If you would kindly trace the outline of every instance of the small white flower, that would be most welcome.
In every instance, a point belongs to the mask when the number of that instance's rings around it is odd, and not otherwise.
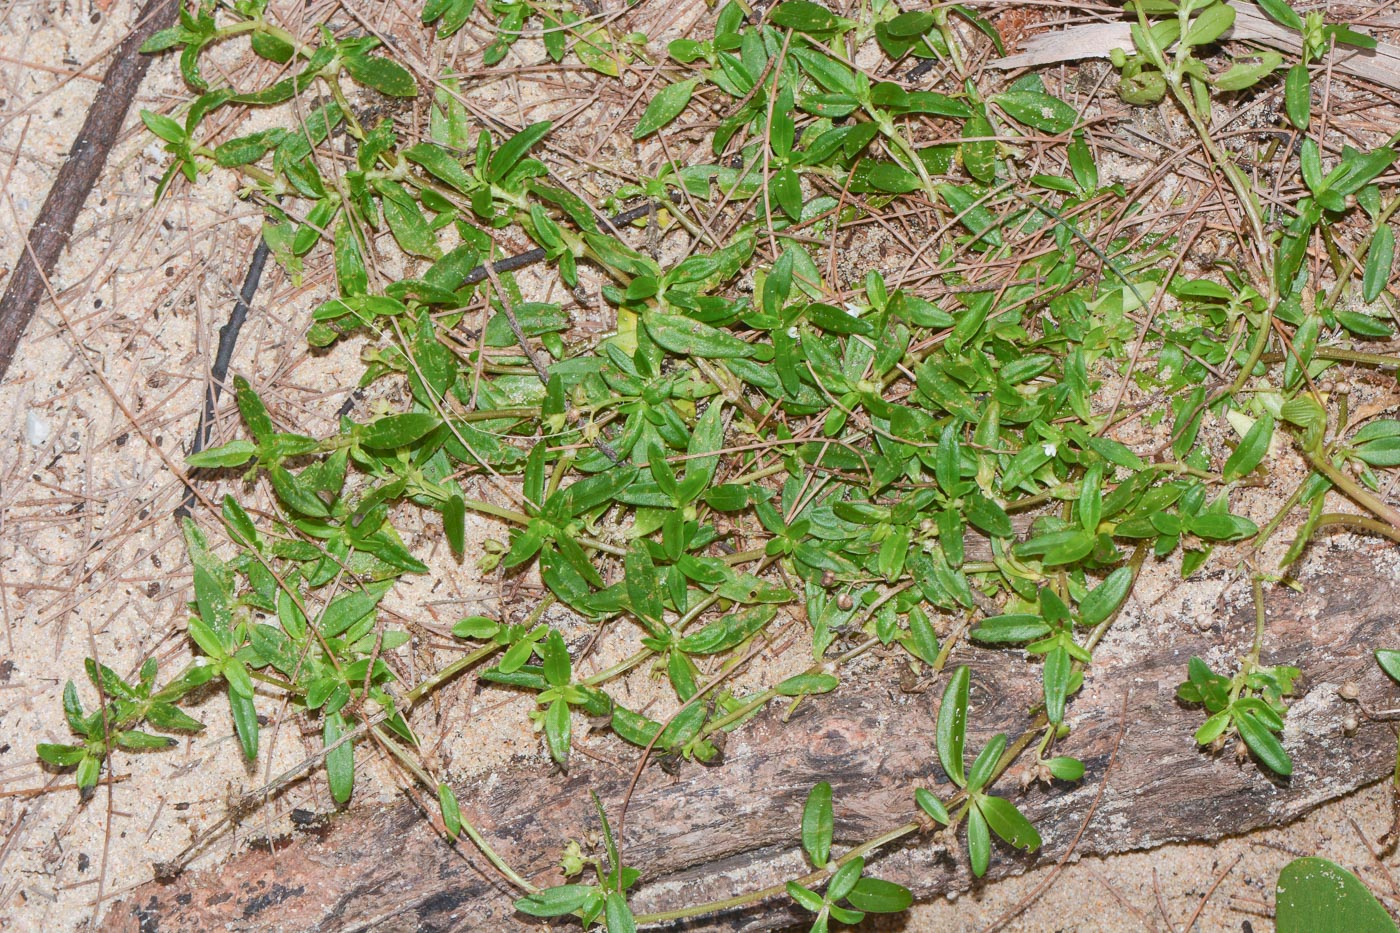
[[[1057,452],[1057,446],[1053,443],[1046,443],[1041,446],[1046,457],[1054,457]]]
[[[792,325],[787,330],[787,336],[794,340],[800,339],[800,331],[796,325]]]
[[[845,303],[845,309],[848,314],[853,317],[861,317],[862,309],[850,302]]]

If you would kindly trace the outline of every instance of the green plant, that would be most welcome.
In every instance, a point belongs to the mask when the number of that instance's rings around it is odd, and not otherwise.
[[[1178,694],[1208,713],[1196,740],[1211,747],[1236,732],[1265,767],[1286,777],[1292,765],[1279,739],[1297,670],[1263,665],[1262,585],[1282,576],[1316,533],[1332,524],[1400,540],[1400,518],[1376,472],[1400,465],[1400,421],[1353,424],[1345,390],[1316,385],[1329,366],[1395,366],[1395,358],[1349,345],[1390,334],[1379,316],[1340,306],[1344,288],[1382,303],[1394,248],[1388,220],[1400,202],[1379,184],[1396,151],[1342,149],[1329,168],[1321,137],[1300,144],[1306,195],[1270,208],[1210,125],[1214,100],[1274,83],[1283,57],[1269,52],[1213,70],[1199,55],[1228,29],[1234,10],[1218,0],[1134,6],[1136,54],[1115,56],[1127,101],[1174,101],[1223,177],[1247,247],[1240,260],[1185,275],[1178,234],[1123,232],[1144,206],[1101,178],[1089,120],[1032,73],[1002,86],[970,74],[958,17],[998,43],[992,25],[964,6],[918,11],[875,0],[842,17],[806,0],[779,2],[761,17],[735,1],[717,10],[711,36],[677,39],[654,61],[644,39],[555,3],[427,2],[421,17],[446,38],[478,13],[491,25],[484,63],[499,63],[533,26],[551,62],[571,55],[604,78],[640,69],[654,90],[626,132],[666,157],[592,204],[559,168],[566,150],[552,121],[482,127],[465,102],[461,76],[436,74],[425,134],[371,118],[346,91],[417,97],[419,78],[367,38],[284,31],[260,2],[194,3],[147,48],[176,50],[194,96],[181,117],[142,114],[173,159],[154,196],[214,172],[233,172],[267,215],[262,235],[290,276],[321,259],[333,269],[335,294],[313,310],[305,339],[316,350],[367,334],[362,383],[401,386],[404,405],[380,404],[321,438],[284,430],[248,379],[234,380],[246,436],[189,457],[188,466],[270,489],[269,509],[247,510],[232,493],[212,512],[226,543],[184,526],[195,582],[188,630],[198,658],[159,690],[152,662],[134,686],[90,664],[99,707],[86,714],[71,683],[63,699],[77,744],[39,746],[39,756],[92,789],[111,750],[167,743],[136,728],[197,729],[174,703],[205,682],[225,692],[244,755],[258,756],[258,691],[273,693],[319,724],[330,792],[342,804],[353,794],[357,743],[375,742],[437,797],[448,836],[466,835],[519,889],[522,913],[604,923],[611,933],[787,895],[816,915],[815,929],[908,905],[904,888],[863,875],[867,853],[938,824],[965,831],[973,873],[987,872],[995,837],[1034,852],[1039,832],[993,785],[1029,748],[1031,776],[1077,782],[1085,765],[1056,747],[1072,737],[1066,710],[1144,566],[1171,559],[1190,577],[1229,543],[1259,609],[1249,657],[1231,677],[1193,658]],[[915,672],[938,678],[965,638],[984,646],[1019,646],[1040,660],[1041,704],[1024,735],[994,737],[967,766],[968,667],[947,676],[935,742],[952,796],[912,790],[922,813],[834,857],[830,786],[809,795],[801,838],[815,872],[758,892],[636,917],[627,898],[647,866],[627,867],[601,805],[602,855],[567,854],[568,875],[591,865],[598,880],[539,888],[512,872],[419,757],[412,708],[469,667],[487,684],[528,694],[550,758],[568,768],[578,713],[669,767],[722,761],[723,739],[778,697],[795,704],[840,688],[852,661],[882,647]],[[537,568],[547,594],[523,613],[459,620],[460,657],[405,690],[388,661],[410,633],[387,626],[379,604],[402,576],[432,572],[401,530],[412,515],[440,529],[452,558],[506,576]],[[866,268],[844,275],[827,243],[891,207],[928,212],[920,276]],[[1306,40],[1284,83],[1290,121],[1306,130],[1307,68],[1333,44],[1365,38],[1271,1],[1265,11]],[[789,618],[801,618],[808,669],[738,694],[731,679]],[[238,40],[291,75],[263,89],[210,88],[198,64],[213,46]],[[1312,472],[1262,529],[1231,502],[1287,452],[1290,441]],[[514,273],[531,261],[572,291],[594,275],[612,328],[581,334],[561,302],[540,300]],[[619,639],[622,660],[592,673],[547,609],[560,604],[598,636]],[[290,125],[220,140],[209,116],[305,102]],[[683,165],[667,139],[702,103],[722,114],[704,138],[715,161]],[[1255,567],[1264,546],[1299,506],[1308,516],[1273,576]],[[670,691],[652,714],[623,702],[631,672],[656,675]],[[941,91],[908,88],[891,69],[907,55],[946,69]],[[1168,434],[1153,451],[1109,436],[1136,417]],[[1366,224],[1365,250],[1335,248],[1342,220]],[[496,523],[496,537],[469,553],[467,516]],[[1328,490],[1343,492],[1370,515],[1323,512]],[[676,230],[677,252],[641,243],[640,228]],[[1217,454],[1210,419],[1229,424],[1233,450]],[[1118,405],[1130,384],[1148,400],[1130,415]],[[637,197],[648,202],[610,222],[602,211]],[[1304,256],[1319,242],[1328,257],[1320,272]],[[1148,339],[1157,365],[1137,365]],[[489,477],[491,499],[469,492]]]
[[[1275,917],[1278,933],[1388,933],[1397,929],[1396,924],[1384,907],[1356,876],[1339,865],[1324,858],[1304,857],[1290,862],[1280,874],[1277,883]]]
[[[866,861],[860,855],[834,860],[831,856],[834,826],[831,786],[824,781],[814,786],[807,799],[802,816],[802,840],[804,852],[816,869],[828,869],[829,879],[822,894],[794,880],[786,884],[787,893],[805,909],[816,914],[811,933],[824,933],[831,918],[846,924],[860,923],[867,913],[897,913],[909,908],[913,898],[908,890],[895,883],[863,875]]]

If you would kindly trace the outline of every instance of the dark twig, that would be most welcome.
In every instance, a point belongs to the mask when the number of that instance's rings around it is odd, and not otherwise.
[[[204,450],[211,438],[217,401],[222,389],[239,334],[249,312],[251,303],[257,291],[270,250],[265,239],[260,236],[239,294],[227,323],[219,330],[219,339],[206,390],[199,424],[191,445],[190,453],[194,454]],[[195,495],[193,489],[186,486],[184,498],[175,513],[178,518],[189,514],[194,505]]]
[[[178,3],[174,0],[148,0],[135,26],[115,50],[112,61],[88,111],[85,120],[41,208],[16,261],[14,272],[0,302],[0,380],[5,376],[26,327],[40,301],[55,264],[69,240],[76,218],[103,168],[137,90],[149,66],[150,57],[140,53],[140,47],[151,34],[175,22]]]

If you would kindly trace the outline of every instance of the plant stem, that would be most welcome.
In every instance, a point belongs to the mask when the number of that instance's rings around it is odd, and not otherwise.
[[[1390,525],[1396,532],[1400,534],[1400,511],[1384,502],[1353,480],[1323,457],[1311,451],[1303,450],[1303,454],[1313,469],[1320,473],[1356,502]]]

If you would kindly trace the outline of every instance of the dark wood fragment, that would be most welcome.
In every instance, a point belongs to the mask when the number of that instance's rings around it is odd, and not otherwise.
[[[1400,582],[1393,573],[1393,554],[1374,554],[1343,554],[1344,567],[1307,573],[1303,593],[1271,588],[1265,663],[1296,663],[1306,678],[1288,719],[1285,743],[1296,764],[1292,781],[1273,779],[1229,751],[1215,758],[1197,749],[1191,736],[1203,714],[1178,702],[1173,694],[1193,653],[1222,669],[1247,649],[1254,623],[1246,583],[1234,586],[1230,610],[1210,614],[1204,631],[1196,618],[1166,618],[1130,605],[1096,655],[1096,663],[1071,710],[1074,731],[1060,751],[1084,759],[1089,770],[1082,784],[1019,792],[1014,772],[995,789],[1014,798],[1039,826],[1046,844],[1034,859],[996,847],[991,878],[1058,860],[1074,837],[1099,787],[1120,732],[1124,690],[1129,695],[1119,758],[1078,853],[1107,854],[1183,840],[1206,840],[1292,820],[1324,802],[1390,773],[1396,743],[1390,725],[1366,722],[1355,736],[1343,737],[1340,720],[1354,710],[1335,694],[1340,683],[1357,681],[1362,697],[1385,702],[1396,691],[1370,657],[1375,645],[1393,644],[1400,613]],[[835,789],[838,843],[853,843],[912,818],[915,784],[950,793],[932,750],[937,691],[908,695],[891,688],[887,671],[865,672],[831,696],[808,700],[786,725],[772,712],[730,737],[723,766],[685,766],[679,780],[649,768],[628,811],[625,858],[649,871],[634,904],[639,911],[666,910],[764,887],[804,871],[796,846],[802,803],[812,783],[827,779]],[[511,892],[470,847],[449,848],[414,807],[406,804],[344,815],[321,841],[300,837],[279,852],[247,851],[216,869],[138,888],[110,911],[106,923],[124,930],[510,930],[536,927],[510,909]],[[541,885],[557,883],[561,846],[598,829],[588,791],[615,808],[629,776],[582,760],[564,777],[531,760],[459,785],[463,808],[514,867]],[[1016,735],[1029,724],[1039,670],[1013,653],[968,649],[954,659],[972,666],[972,749],[1000,730]],[[966,889],[973,883],[960,850],[945,851],[937,839],[917,836],[872,860],[872,871],[910,886],[922,897]],[[776,902],[674,928],[743,931],[774,930],[800,918],[785,903]]]
[[[14,269],[0,303],[0,380],[6,373],[29,321],[44,295],[46,283],[69,240],[78,215],[103,168],[137,90],[150,64],[150,56],[139,53],[140,46],[154,33],[176,22],[178,0],[148,0],[134,28],[114,51],[113,58],[67,158],[54,181],[15,262]]]

